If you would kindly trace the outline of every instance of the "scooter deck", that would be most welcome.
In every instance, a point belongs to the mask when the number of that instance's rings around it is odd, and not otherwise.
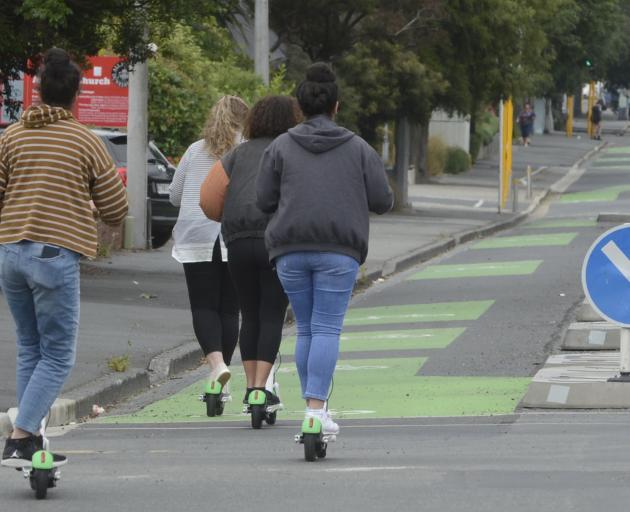
[[[13,469],[20,468],[32,469],[32,462],[21,459],[5,459],[0,462],[0,466]],[[53,468],[57,468],[66,465],[69,460],[66,459],[62,461],[57,461],[53,462]]]

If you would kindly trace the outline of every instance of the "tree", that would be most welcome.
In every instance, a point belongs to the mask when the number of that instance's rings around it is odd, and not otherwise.
[[[4,0],[0,23],[0,81],[4,86],[4,95],[10,95],[10,78],[16,78],[20,72],[35,74],[42,52],[52,46],[63,47],[81,61],[86,56],[96,54],[101,48],[110,47],[118,54],[129,56],[132,60],[144,60],[147,56],[147,37],[157,37],[168,32],[173,24],[178,21],[200,19],[212,15],[229,22],[238,11],[238,0],[102,0],[95,2],[88,0]],[[140,23],[140,10],[144,13],[153,32],[146,34]]]
[[[252,64],[236,52],[228,31],[221,27],[212,18],[194,29],[190,26],[176,25],[169,36],[159,40],[160,51],[156,57],[149,62],[149,85],[150,89],[149,110],[149,133],[167,155],[180,156],[188,145],[199,138],[208,112],[217,99],[224,94],[238,95],[251,105],[259,98],[267,94],[289,94],[293,85],[284,83],[284,70],[280,68],[267,88],[253,70]],[[214,51],[208,52],[207,44],[212,44]],[[202,28],[203,36],[199,36],[198,28]]]
[[[575,37],[572,45],[568,46],[557,45],[558,53],[556,77],[556,88],[564,92],[574,91],[584,83],[590,80],[605,80],[609,66],[614,63],[620,54],[621,44],[626,31],[623,21],[624,17],[621,9],[623,2],[619,0],[575,0],[577,17],[573,34]],[[591,66],[586,65],[587,60],[591,62]]]

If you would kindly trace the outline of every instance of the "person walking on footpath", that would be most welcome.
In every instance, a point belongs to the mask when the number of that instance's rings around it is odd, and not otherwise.
[[[592,135],[592,140],[601,140],[601,126],[602,116],[603,102],[600,98],[593,106],[591,112],[591,121],[593,126]]]
[[[221,225],[205,216],[199,205],[201,185],[210,170],[219,159],[241,141],[242,126],[248,110],[246,103],[237,96],[223,96],[212,108],[206,122],[203,138],[190,145],[180,161],[169,190],[171,203],[181,208],[173,231],[174,243],[171,256],[183,265],[191,308],[194,332],[210,368],[208,385],[220,384],[219,389],[223,391],[231,376],[228,368],[238,340],[239,307],[235,290],[227,265],[227,251],[220,235]]]
[[[305,80],[298,85],[297,100],[307,120],[276,138],[264,152],[257,182],[257,206],[264,212],[273,214],[265,233],[266,246],[296,316],[297,336],[295,356],[303,397],[306,401],[306,418],[315,417],[320,420],[324,433],[336,434],[340,428],[329,416],[326,405],[338,356],[340,333],[359,267],[365,260],[368,252],[369,210],[380,215],[389,211],[394,202],[381,158],[362,138],[335,123],[334,118],[338,110],[338,88],[335,75],[329,66],[323,63],[316,63],[308,68]]]
[[[244,135],[247,141],[238,146],[216,163],[204,182],[201,191],[201,206],[207,216],[216,221],[221,221],[223,237],[227,246],[229,268],[235,284],[241,310],[242,321],[239,339],[240,350],[247,381],[244,403],[248,404],[249,394],[255,390],[264,390],[266,395],[266,406],[280,406],[279,398],[265,386],[279,349],[288,299],[269,260],[263,236],[271,215],[262,212],[256,205],[256,180],[262,154],[274,138],[298,124],[302,117],[296,99],[286,96],[270,96],[260,100],[252,107],[245,122]]]
[[[530,146],[530,140],[533,133],[535,117],[536,117],[535,112],[533,111],[530,103],[525,103],[523,110],[520,113],[518,118],[519,126],[521,134],[521,141],[522,145],[526,146]]]
[[[128,207],[125,189],[116,171],[116,167],[100,139],[73,118],[71,111],[79,93],[82,72],[63,49],[53,48],[46,52],[39,72],[41,104],[27,108],[19,122],[9,126],[0,138],[0,284],[16,325],[17,339],[17,394],[18,412],[11,435],[6,441],[2,457],[2,465],[18,467],[30,462],[34,452],[43,449],[43,438],[40,426],[60,392],[74,364],[79,321],[80,257],[95,258],[97,251],[97,232],[91,200],[103,223],[118,226],[127,214]],[[55,455],[56,461],[65,460],[63,456]]]

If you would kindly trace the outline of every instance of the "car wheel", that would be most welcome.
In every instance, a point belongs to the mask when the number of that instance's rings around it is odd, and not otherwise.
[[[163,246],[170,240],[172,231],[170,228],[165,230],[157,230],[152,233],[152,248],[155,249],[159,248]]]

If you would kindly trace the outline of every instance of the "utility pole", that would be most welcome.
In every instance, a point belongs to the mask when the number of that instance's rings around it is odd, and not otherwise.
[[[262,78],[265,85],[269,84],[269,0],[256,0],[255,5],[255,72]]]
[[[129,216],[125,224],[125,231],[129,230],[125,235],[125,248],[142,249],[149,248],[147,228],[147,158],[146,154],[148,138],[148,66],[146,61],[134,64],[129,76],[129,107],[127,129],[127,189],[129,204]]]

